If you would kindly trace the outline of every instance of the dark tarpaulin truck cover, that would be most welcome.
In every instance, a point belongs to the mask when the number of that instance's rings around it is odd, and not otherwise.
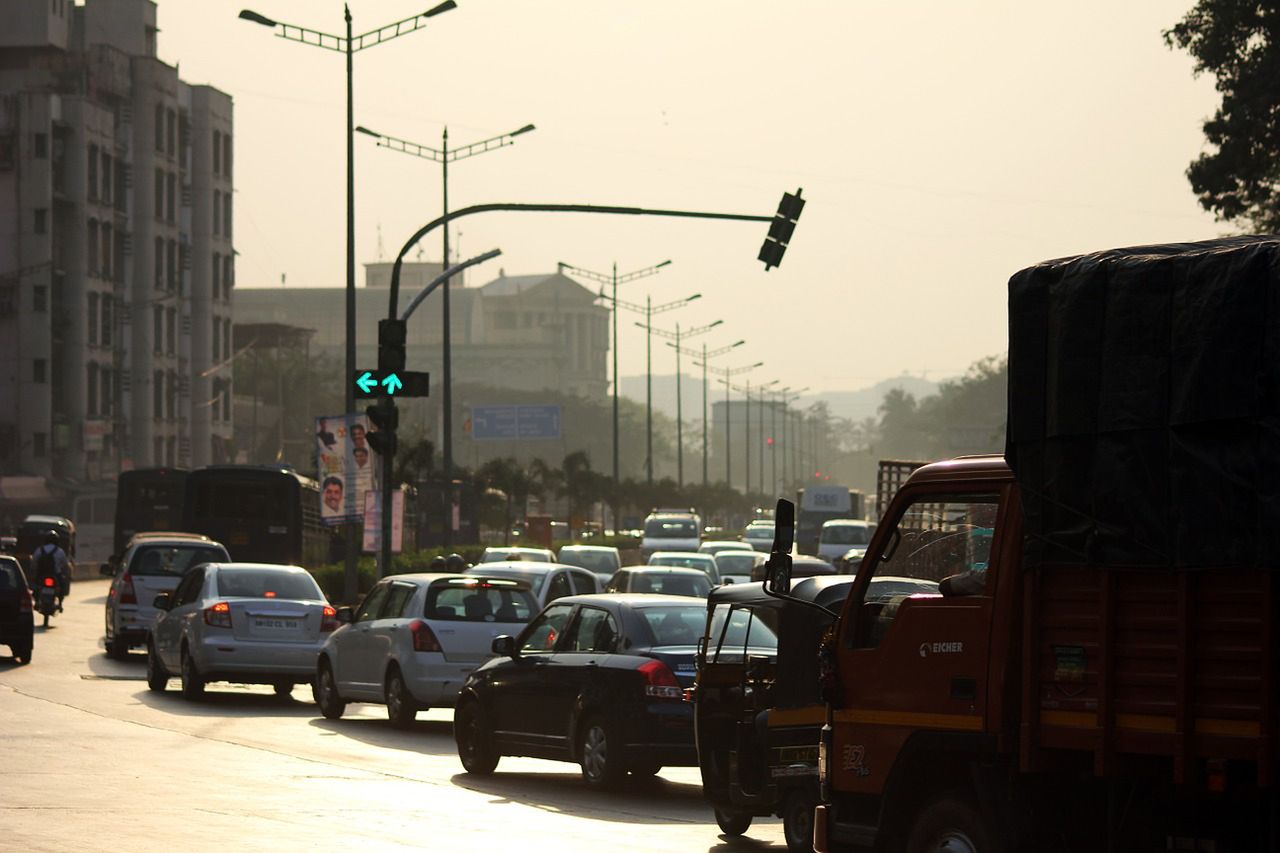
[[[1041,263],[1015,274],[1009,281],[1009,406],[1006,457],[1020,485],[1024,507],[1027,557],[1031,563],[1167,569],[1280,567],[1280,237],[1262,236],[1120,249]]]

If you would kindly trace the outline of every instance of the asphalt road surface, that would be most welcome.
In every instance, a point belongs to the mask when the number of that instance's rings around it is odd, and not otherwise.
[[[290,699],[275,698],[270,688],[212,684],[201,703],[181,700],[175,679],[164,695],[146,690],[144,653],[136,652],[125,663],[107,659],[101,646],[106,581],[77,582],[65,608],[45,631],[37,626],[33,662],[26,667],[0,656],[0,849],[29,851],[166,850],[373,850],[738,851],[785,850],[779,820],[758,820],[742,839],[722,837],[701,794],[697,768],[673,768],[616,792],[587,791],[574,764],[504,757],[495,775],[481,780],[462,773],[452,736],[450,711],[423,712],[412,731],[392,729],[381,706],[349,705],[344,719],[330,722],[320,716],[307,687],[298,687]]]

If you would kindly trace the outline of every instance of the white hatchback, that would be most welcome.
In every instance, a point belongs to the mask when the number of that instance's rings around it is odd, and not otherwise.
[[[272,684],[279,695],[288,695],[295,684],[312,681],[316,658],[329,633],[338,627],[335,608],[331,607],[313,577],[302,567],[251,563],[211,563],[189,569],[172,593],[160,593],[152,603],[160,612],[148,641],[147,678],[151,690],[163,692],[172,673],[180,674],[183,698],[198,699],[209,681]]]
[[[605,584],[595,573],[579,567],[561,564],[513,561],[507,562],[476,564],[465,572],[469,575],[480,575],[521,580],[528,584],[540,608],[561,597],[578,594],[588,594],[602,592]]]
[[[411,723],[420,709],[452,706],[466,677],[490,656],[493,637],[518,634],[539,608],[526,582],[507,578],[434,574],[405,574],[384,578],[369,593],[356,611],[342,607],[337,616],[343,624],[325,643],[316,668],[316,700],[325,718],[341,718],[347,702],[385,703],[392,722],[403,727]]]

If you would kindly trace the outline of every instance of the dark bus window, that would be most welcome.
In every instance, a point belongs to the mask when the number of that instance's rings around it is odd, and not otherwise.
[[[127,567],[131,574],[146,576],[183,576],[193,567],[204,563],[228,561],[228,555],[221,549],[204,546],[143,545],[135,548]]]

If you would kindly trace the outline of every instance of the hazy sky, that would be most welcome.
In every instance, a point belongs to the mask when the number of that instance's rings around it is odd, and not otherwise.
[[[1165,47],[1161,37],[1192,2],[961,3],[845,0],[626,2],[619,0],[462,0],[422,30],[356,55],[355,123],[437,147],[445,124],[456,147],[533,123],[539,128],[508,147],[451,165],[451,207],[488,202],[596,203],[772,214],[783,191],[802,187],[809,202],[782,267],[765,273],[756,256],[766,225],[566,214],[482,214],[459,222],[462,257],[499,247],[505,255],[470,274],[475,285],[497,275],[551,272],[559,260],[605,272],[616,259],[621,273],[672,258],[663,274],[626,285],[620,298],[666,302],[700,290],[702,301],[660,318],[669,325],[726,322],[706,339],[714,347],[744,337],[748,343],[719,364],[767,363],[752,378],[818,390],[856,388],[905,371],[940,379],[1006,347],[1005,285],[1012,272],[1038,260],[1121,245],[1210,238],[1228,230],[1199,209],[1183,173],[1204,145],[1200,125],[1217,104],[1211,78],[1192,79],[1190,58]],[[238,285],[341,285],[344,281],[345,98],[342,55],[274,38],[267,28],[236,20],[241,4],[224,0],[160,0],[160,54],[189,82],[213,84],[235,98]],[[357,262],[379,259],[379,228],[388,261],[416,228],[440,214],[440,165],[375,147],[371,138],[356,136]],[[343,27],[341,3],[316,0],[252,0],[252,8],[278,20],[336,33]],[[409,16],[435,2],[352,0],[356,33]],[[622,373],[643,372],[643,333],[623,315]],[[425,258],[439,258],[439,237],[431,236]]]

